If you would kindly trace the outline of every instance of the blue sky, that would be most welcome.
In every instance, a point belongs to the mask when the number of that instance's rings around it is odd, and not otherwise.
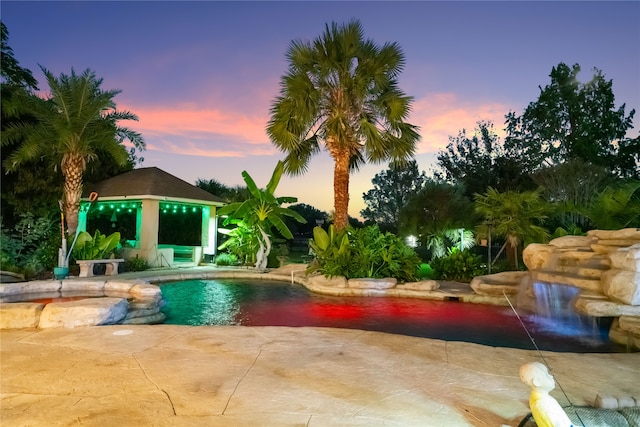
[[[284,156],[272,146],[265,132],[271,103],[278,93],[280,76],[288,69],[285,54],[292,39],[310,40],[321,34],[326,23],[359,19],[367,36],[378,43],[397,42],[406,54],[406,66],[399,78],[401,89],[415,98],[410,122],[421,127],[417,158],[421,169],[429,171],[437,154],[461,128],[471,131],[478,120],[492,120],[500,130],[508,111],[522,112],[527,104],[538,99],[539,87],[548,84],[551,68],[561,62],[582,65],[581,79],[588,80],[596,67],[612,80],[617,106],[625,102],[627,110],[640,109],[640,2],[465,1],[359,2],[137,1],[18,2],[2,0],[0,15],[9,31],[9,43],[21,65],[32,70],[43,90],[47,90],[39,64],[56,74],[89,68],[104,79],[103,88],[123,90],[116,98],[118,108],[138,114],[140,121],[125,124],[143,134],[148,146],[142,166],[156,166],[187,181],[212,178],[229,185],[242,184],[241,172],[246,169],[259,185],[265,186],[275,165]],[[314,159],[307,175],[283,178],[277,194],[298,197],[300,201],[326,211],[333,210],[332,161],[326,153]],[[369,165],[351,176],[350,215],[358,217],[363,205],[362,194],[372,187],[371,178],[388,165]],[[638,112],[630,136],[638,136]]]

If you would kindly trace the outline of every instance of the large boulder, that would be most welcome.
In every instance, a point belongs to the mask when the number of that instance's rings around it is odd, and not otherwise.
[[[138,284],[132,281],[120,280],[109,280],[104,284],[104,289],[105,293],[108,292],[124,292],[128,293],[135,284]]]
[[[78,291],[89,291],[87,292],[95,291],[93,292],[103,291],[105,284],[105,280],[88,280],[80,278],[76,279],[67,279],[62,281],[61,292]]]
[[[614,320],[609,331],[609,336],[610,340],[624,346],[628,349],[633,350],[640,350],[640,334],[637,333],[637,323],[632,319],[630,323],[627,318],[621,322],[622,317],[619,319],[614,319]]]
[[[640,243],[640,228],[625,228],[627,229],[613,230],[591,230],[587,232],[587,236],[597,237],[600,240],[634,240],[638,243]]]
[[[42,328],[65,327],[71,328],[79,326],[93,326],[110,324],[114,324],[120,321],[126,317],[128,309],[128,303],[126,299],[120,298],[90,298],[68,302],[50,303],[45,306],[40,316],[39,327]]]
[[[344,276],[326,277],[323,275],[319,274],[308,277],[307,283],[311,287],[326,287],[347,288],[347,280]]]
[[[478,294],[483,295],[501,295],[505,294],[510,295],[517,295],[520,288],[520,284],[525,277],[528,277],[528,272],[522,271],[507,271],[488,275],[478,276],[473,278],[470,284],[471,288]]]
[[[44,306],[42,303],[34,303],[24,302],[22,303],[14,303],[0,304],[0,329],[11,329],[34,328],[38,326],[39,318]]]
[[[549,243],[549,245],[554,246],[558,248],[573,248],[580,247],[589,248],[591,244],[597,243],[597,238],[590,236],[580,236],[568,235],[553,239]]]
[[[640,306],[632,306],[608,300],[606,297],[599,298],[595,298],[587,296],[579,296],[576,300],[574,305],[576,312],[594,317],[619,317],[624,315],[631,316],[636,316],[640,318]]]
[[[395,287],[398,281],[394,278],[354,278],[348,280],[348,287],[356,289],[375,289],[380,290],[389,289]]]
[[[157,299],[161,298],[161,291],[159,287],[155,285],[147,284],[136,284],[131,288],[129,292],[134,296],[145,299]]]
[[[552,254],[556,251],[557,247],[551,245],[534,243],[526,246],[522,254],[524,263],[529,270],[537,270],[543,268],[548,262]]]
[[[632,306],[640,305],[640,273],[631,271],[623,270],[613,269],[603,273],[601,280],[603,293],[613,300]]]
[[[397,289],[401,289],[415,291],[433,291],[438,289],[440,285],[437,281],[433,280],[422,280],[415,282],[407,282],[396,286]]]
[[[4,283],[0,284],[0,296],[5,296],[34,293],[58,292],[61,288],[61,282],[59,281],[45,280],[47,281],[32,281],[26,282]]]
[[[609,257],[611,264],[611,268],[637,272],[640,271],[640,243],[626,248],[622,248],[610,253]]]

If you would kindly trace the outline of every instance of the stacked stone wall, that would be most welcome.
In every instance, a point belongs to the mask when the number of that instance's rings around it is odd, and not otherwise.
[[[564,284],[580,288],[580,295],[576,301],[575,307],[578,312],[595,317],[615,317],[610,333],[610,340],[636,350],[640,350],[640,229],[629,228],[620,230],[591,230],[584,236],[567,236],[552,240],[549,244],[531,244],[523,251],[523,259],[529,270],[532,281]]]
[[[64,279],[60,280],[21,282],[0,284],[0,329],[43,328],[90,326],[113,324],[144,324],[163,323],[165,315],[160,311],[164,303],[159,287],[142,281],[102,280]],[[41,299],[53,299],[67,297],[88,297],[69,301],[43,303],[30,301]]]

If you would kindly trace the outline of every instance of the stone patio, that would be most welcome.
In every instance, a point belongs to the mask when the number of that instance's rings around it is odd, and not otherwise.
[[[118,325],[97,327],[11,330],[1,331],[1,422],[3,426],[223,426],[318,426],[516,426],[528,414],[528,387],[519,381],[518,366],[530,361],[546,361],[573,405],[593,405],[597,396],[635,396],[640,402],[640,354],[584,354],[537,352],[351,330],[317,328],[253,327],[195,327],[164,325]],[[551,393],[564,407],[569,403],[558,387]]]

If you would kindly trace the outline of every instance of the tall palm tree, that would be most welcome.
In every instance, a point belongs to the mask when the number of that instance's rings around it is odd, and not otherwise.
[[[251,196],[246,201],[230,203],[218,209],[218,215],[232,215],[225,223],[229,223],[235,219],[243,221],[245,225],[253,231],[259,247],[255,267],[262,271],[266,269],[268,258],[271,248],[270,234],[274,226],[282,236],[288,239],[292,239],[293,235],[287,226],[284,219],[286,216],[291,217],[302,223],[306,223],[305,219],[296,211],[281,206],[282,203],[292,203],[297,202],[297,198],[288,196],[276,197],[275,192],[284,171],[284,163],[279,161],[265,189],[258,188],[251,176],[245,171],[241,172]]]
[[[410,110],[412,99],[398,88],[397,78],[404,65],[404,55],[397,43],[386,43],[381,47],[364,37],[362,26],[357,20],[344,25],[327,25],[324,34],[311,42],[293,41],[288,50],[289,70],[281,79],[281,92],[272,105],[267,131],[274,145],[286,153],[286,173],[299,174],[306,172],[311,157],[320,151],[322,143],[334,161],[334,193],[335,225],[338,230],[348,226],[349,174],[366,162],[406,161],[412,157],[419,137],[417,127],[405,122]]]
[[[130,156],[122,143],[126,140],[130,141],[140,150],[144,149],[144,140],[140,134],[117,124],[122,120],[137,120],[137,116],[127,111],[117,111],[113,99],[120,90],[101,90],[102,79],[96,77],[95,73],[88,69],[78,76],[72,68],[71,75],[62,74],[57,78],[49,71],[41,67],[46,77],[51,93],[45,101],[35,97],[25,98],[25,102],[29,104],[36,122],[24,122],[13,124],[3,132],[2,139],[3,146],[19,140],[19,146],[5,161],[5,165],[8,170],[16,170],[31,160],[44,158],[53,163],[55,170],[59,166],[64,179],[62,207],[67,221],[68,233],[73,235],[77,228],[84,173],[88,162],[95,160],[101,155],[111,156],[119,165],[125,165]]]
[[[522,243],[546,242],[549,236],[548,231],[539,225],[546,217],[551,207],[541,198],[541,190],[521,192],[509,191],[501,193],[490,186],[485,194],[475,194],[475,211],[483,216],[485,220],[477,229],[478,235],[483,236],[488,235],[490,223],[493,234],[506,239],[501,251],[506,247],[511,248],[513,259],[513,263],[518,269],[518,250]]]

